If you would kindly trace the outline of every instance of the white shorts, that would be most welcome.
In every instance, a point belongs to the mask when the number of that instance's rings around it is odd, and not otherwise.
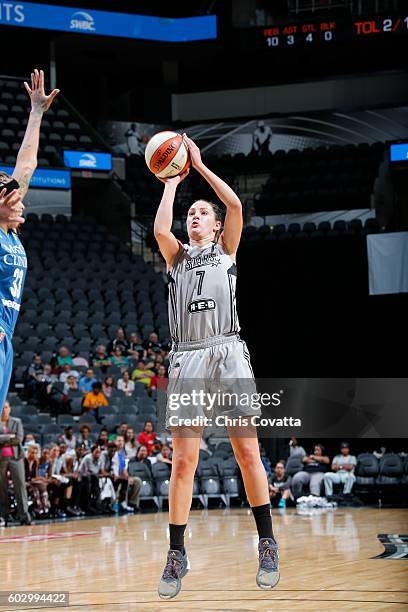
[[[194,342],[174,344],[169,354],[169,382],[167,392],[166,419],[165,417],[166,429],[185,424],[186,420],[201,417],[212,419],[220,415],[227,415],[231,417],[261,415],[260,409],[250,406],[250,397],[257,393],[255,381],[246,344],[237,334],[229,336],[218,336]]]

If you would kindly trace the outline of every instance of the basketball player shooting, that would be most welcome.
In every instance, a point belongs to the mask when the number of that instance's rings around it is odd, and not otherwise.
[[[27,193],[32,176],[37,165],[37,156],[39,144],[40,129],[43,113],[48,110],[59,91],[55,89],[47,96],[44,89],[44,73],[35,69],[31,76],[31,88],[26,82],[24,84],[31,101],[31,109],[25,135],[20,149],[17,156],[16,166],[11,176],[4,172],[0,172],[0,329],[0,417],[2,412],[7,395],[13,364],[12,338],[20,309],[23,289],[27,270],[27,259],[25,251],[18,235],[19,226],[24,222],[23,214],[24,208],[22,200]]]
[[[207,181],[224,206],[202,200],[192,203],[187,214],[187,228],[189,243],[184,245],[172,234],[173,208],[177,187],[188,175],[189,170],[173,178],[160,179],[164,184],[164,191],[155,219],[154,234],[167,265],[169,284],[169,320],[172,338],[172,348],[169,355],[169,386],[181,391],[186,380],[253,379],[248,349],[238,334],[240,330],[236,309],[235,293],[236,283],[236,255],[243,227],[242,206],[239,198],[229,186],[203,163],[199,148],[185,133],[182,140],[189,151],[193,168]],[[189,563],[183,540],[192,499],[193,481],[198,461],[201,435],[204,427],[187,427],[181,422],[172,425],[173,418],[168,405],[166,413],[166,427],[172,431],[173,451],[169,496],[169,519],[170,545],[165,566],[158,589],[161,599],[172,599],[181,590],[181,579],[187,574]],[[237,435],[233,426],[227,426],[233,449],[242,474],[246,492],[255,520],[259,536],[259,566],[256,578],[257,585],[263,589],[272,589],[279,581],[279,561],[277,545],[273,535],[269,495],[266,473],[261,461],[256,431],[248,431],[248,435]],[[241,415],[258,414],[249,408],[240,407]]]

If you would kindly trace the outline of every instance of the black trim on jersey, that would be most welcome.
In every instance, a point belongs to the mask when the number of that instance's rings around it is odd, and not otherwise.
[[[168,274],[169,284],[169,296],[173,319],[174,327],[174,335],[173,339],[176,343],[178,340],[178,323],[176,305],[176,298],[175,294],[176,290],[176,284],[175,280],[171,275],[169,270]]]
[[[250,361],[250,357],[249,352],[245,349],[245,345],[243,341],[241,339],[238,341],[242,344],[244,357],[246,360],[250,369],[253,378],[255,378],[254,374]]]
[[[237,331],[237,317],[235,301],[235,294],[232,280],[231,276],[237,277],[237,268],[234,262],[227,271],[229,285],[230,291],[230,315],[231,323],[230,332]]]

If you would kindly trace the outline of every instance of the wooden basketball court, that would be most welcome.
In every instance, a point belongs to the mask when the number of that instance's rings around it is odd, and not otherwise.
[[[257,561],[257,537],[250,509],[232,509],[226,510],[192,511],[186,540],[192,569],[184,579],[182,592],[176,599],[169,602],[159,600],[156,589],[167,551],[167,513],[72,521],[23,527],[0,529],[0,546],[1,590],[70,591],[70,610],[80,612],[167,610],[259,610],[266,611],[323,610],[328,611],[357,610],[390,611],[408,609],[408,559],[372,558],[384,553],[384,547],[378,539],[378,534],[407,534],[408,511],[399,509],[340,508],[333,511],[306,511],[304,515],[290,509],[281,514],[274,509],[274,527],[281,551],[281,581],[273,591],[260,591],[255,584]],[[16,606],[0,606],[0,610],[33,609],[63,610],[33,604],[27,608]]]

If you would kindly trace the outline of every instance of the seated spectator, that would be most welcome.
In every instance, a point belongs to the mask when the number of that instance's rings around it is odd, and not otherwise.
[[[125,439],[126,432],[128,428],[128,424],[127,421],[122,421],[119,426],[117,430],[117,435],[120,435],[124,437]]]
[[[26,454],[27,454],[29,449],[33,446],[37,447],[38,453],[39,455],[40,453],[40,446],[39,444],[32,433],[27,433],[24,438],[23,449],[25,453]]]
[[[152,454],[154,445],[157,435],[154,431],[154,426],[152,421],[146,420],[144,424],[144,428],[142,432],[138,434],[137,440],[140,445],[146,446],[147,452],[149,456]]]
[[[46,517],[50,510],[50,503],[47,490],[48,478],[44,478],[39,475],[39,468],[38,447],[33,445],[28,450],[27,455],[24,459],[25,473],[25,478],[28,490],[34,501],[34,513],[40,518]]]
[[[157,462],[161,462],[169,464],[171,467],[172,463],[172,453],[171,448],[167,445],[162,445],[161,453],[160,451],[156,456]]]
[[[106,351],[106,347],[103,345],[98,345],[96,352],[92,359],[92,364],[94,368],[99,368],[105,375],[107,372],[107,368],[112,365],[112,361],[110,357]]]
[[[265,449],[263,448],[261,444],[259,444],[260,453],[261,459],[261,461],[265,469],[268,479],[272,476],[272,471],[271,464],[269,459],[266,455]]]
[[[118,345],[114,350],[114,351],[111,358],[112,360],[112,364],[120,368],[127,368],[129,365],[129,359],[123,354],[122,350]]]
[[[104,381],[102,385],[102,391],[106,398],[110,398],[115,387],[114,378],[111,376],[107,376]]]
[[[350,454],[349,444],[346,442],[342,442],[340,448],[340,454],[335,456],[333,459],[331,467],[332,471],[328,472],[324,475],[324,484],[326,497],[329,497],[333,495],[333,484],[343,484],[343,494],[348,495],[350,494],[356,479],[354,475],[354,471],[357,464],[357,460],[355,456]]]
[[[79,467],[82,456],[82,448],[77,448],[73,455],[65,455],[65,459],[62,468],[62,475],[69,480],[69,485],[67,489],[67,504],[66,511],[69,516],[80,516],[86,513],[81,509],[82,485],[79,474]]]
[[[59,381],[65,384],[68,380],[69,377],[73,377],[77,382],[80,376],[79,372],[73,368],[74,367],[68,364],[64,364],[62,367],[61,372],[59,376]]]
[[[82,392],[85,395],[93,390],[92,389],[93,384],[97,382],[97,380],[94,375],[94,372],[90,367],[86,372],[85,376],[82,376],[79,380],[79,387]]]
[[[142,341],[139,335],[135,332],[130,334],[129,348],[127,352],[128,356],[134,359],[138,360],[144,356],[144,349]]]
[[[136,456],[137,448],[134,431],[133,428],[128,428],[125,433],[125,448],[126,456],[128,460],[133,457]]]
[[[125,395],[130,397],[133,393],[135,388],[134,382],[130,379],[129,373],[126,369],[122,374],[122,378],[119,378],[117,385],[118,390],[122,391]]]
[[[50,453],[50,449],[46,447],[44,447],[41,454],[38,467],[38,475],[44,479],[48,481],[50,468],[50,462],[49,457]]]
[[[64,428],[64,434],[61,435],[58,439],[59,444],[63,443],[64,444],[66,445],[67,450],[70,450],[75,451],[75,449],[77,445],[77,440],[75,435],[73,432],[73,427],[69,425]]]
[[[82,367],[89,368],[89,364],[87,359],[82,356],[79,353],[75,355],[73,359],[73,365],[78,367]]]
[[[99,436],[96,444],[100,447],[102,451],[106,450],[107,447],[109,442],[109,436],[108,431],[106,428],[102,428],[99,433]]]
[[[315,444],[313,452],[309,455],[304,456],[302,462],[304,466],[302,471],[296,473],[292,478],[291,487],[295,499],[301,496],[303,487],[305,485],[310,485],[310,494],[316,496],[320,496],[321,492],[321,487],[325,473],[327,472],[330,461],[329,457],[325,453],[323,445],[319,444]]]
[[[62,462],[60,458],[60,449],[58,445],[54,444],[50,449],[49,458],[49,476],[48,491],[50,496],[51,506],[51,513],[54,518],[66,518],[66,514],[64,511],[65,504],[64,504],[67,481],[61,474]]]
[[[158,351],[162,351],[162,346],[159,341],[158,336],[156,332],[152,332],[151,334],[150,332],[149,338],[146,342],[145,340],[144,346],[145,350],[153,349],[152,350],[158,349]]]
[[[98,417],[98,408],[102,406],[108,406],[108,401],[102,391],[102,384],[99,382],[94,382],[92,385],[92,391],[86,394],[84,399],[83,404],[84,413],[91,413]]]
[[[132,374],[132,380],[140,382],[144,384],[146,388],[150,388],[151,380],[155,375],[153,371],[146,368],[147,363],[151,363],[147,359],[145,360],[139,360],[136,368]]]
[[[56,363],[58,367],[58,368],[62,368],[65,364],[67,364],[72,367],[73,365],[73,361],[72,357],[71,352],[66,346],[61,346],[58,350],[58,352],[56,358]]]
[[[133,511],[132,507],[128,505],[127,501],[129,484],[128,483],[129,476],[127,471],[128,461],[125,448],[125,438],[121,435],[117,435],[115,442],[117,450],[112,461],[112,466],[114,477],[114,485],[117,495],[118,502],[122,510],[126,512]]]
[[[83,449],[84,453],[86,453],[90,451],[92,445],[91,438],[91,429],[89,425],[83,424],[80,428],[80,433],[77,439],[77,448],[79,447]]]
[[[156,438],[156,440],[154,442],[152,454],[150,456],[151,459],[155,457],[161,452],[163,445],[163,444],[159,438]]]
[[[159,364],[157,368],[157,374],[151,378],[151,389],[158,389],[161,391],[166,391],[168,383],[167,369],[163,364]]]
[[[148,451],[146,446],[145,445],[141,445],[137,450],[136,457],[131,461],[135,461],[139,463],[144,463],[149,469],[152,474],[152,464],[149,457],[148,456]]]
[[[65,395],[69,395],[70,393],[78,391],[79,389],[78,381],[76,377],[71,372],[67,377],[66,381],[64,383],[63,391]]]
[[[129,348],[129,344],[126,339],[125,334],[123,328],[118,328],[115,338],[108,344],[107,348],[107,352],[110,356],[114,353],[115,349],[119,347],[122,353],[126,355]]]
[[[298,456],[302,459],[306,456],[306,452],[303,447],[298,445],[298,440],[294,437],[292,437],[289,443],[289,449],[290,457],[293,457]]]
[[[89,514],[98,514],[100,510],[99,505],[100,491],[99,480],[100,472],[102,467],[101,460],[101,449],[95,445],[91,447],[91,452],[85,455],[82,459],[78,470],[80,479],[82,483],[82,503],[85,511]]]
[[[44,368],[42,362],[42,358],[40,354],[36,354],[34,357],[32,362],[27,369],[26,376],[26,387],[28,394],[30,400],[38,401],[38,395],[40,386],[42,382],[42,378],[40,378],[44,372]]]
[[[286,476],[285,469],[285,465],[283,461],[278,461],[275,466],[274,471],[269,480],[269,492],[272,505],[276,505],[280,508],[285,508],[287,501],[290,497],[290,486],[291,478]]]

